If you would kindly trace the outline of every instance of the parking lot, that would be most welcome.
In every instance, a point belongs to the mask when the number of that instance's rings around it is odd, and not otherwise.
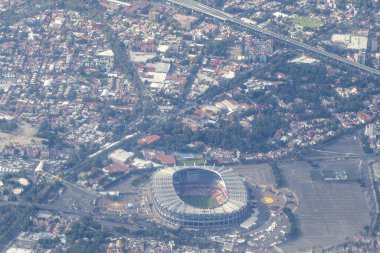
[[[274,183],[274,178],[272,170],[269,164],[267,163],[257,163],[259,164],[238,165],[232,167],[245,179],[250,183],[252,184],[265,185],[273,185]]]
[[[359,160],[348,159],[344,159],[340,158],[340,160],[336,159],[327,160],[319,161],[314,161],[314,164],[318,164],[318,168],[311,168],[310,173],[316,175],[311,177],[315,181],[324,181],[323,174],[328,178],[328,174],[338,174],[345,175],[345,178],[342,178],[342,180],[347,181],[351,181],[360,180],[361,176],[359,169]],[[333,176],[329,177],[332,178]]]
[[[363,230],[364,226],[369,224],[369,210],[363,192],[358,183],[328,182],[321,182],[311,181],[309,175],[310,165],[305,162],[292,162],[279,165],[289,185],[288,187],[296,193],[301,201],[295,214],[297,219],[301,234],[298,239],[286,243],[281,247],[287,252],[296,252],[305,249],[309,249],[314,246],[328,246],[342,242]]]

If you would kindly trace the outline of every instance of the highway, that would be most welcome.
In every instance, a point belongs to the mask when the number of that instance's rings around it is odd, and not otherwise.
[[[130,4],[129,3],[116,0],[106,0],[109,2],[116,4],[125,5],[123,6],[128,6],[128,7],[132,5]]]
[[[106,144],[101,147],[100,150],[96,151],[95,153],[91,154],[85,159],[77,165],[69,169],[63,171],[61,174],[67,175],[67,174],[76,169],[95,158],[101,155],[106,153],[122,144],[126,141],[141,134],[139,131],[135,132],[135,133],[125,136],[118,141],[116,141],[110,144]],[[143,121],[144,117],[141,118],[131,123],[128,127],[134,127],[141,123]]]
[[[315,152],[330,154],[335,155],[348,156],[357,157],[366,158],[377,157],[377,154],[365,154],[353,153],[341,152],[329,151],[317,149],[310,149],[313,151],[317,151]]]
[[[229,22],[233,24],[236,24],[253,31],[267,36],[272,37],[283,42],[296,46],[309,52],[318,55],[350,66],[367,72],[375,75],[380,76],[380,70],[375,69],[362,64],[350,61],[347,59],[332,53],[327,52],[325,51],[288,37],[259,27],[245,22],[227,13],[192,0],[165,0],[168,2],[188,8],[216,18],[225,22]]]
[[[122,138],[121,140],[113,142],[114,143],[109,143],[102,146],[101,146],[100,150],[88,156],[88,158],[90,158],[91,159],[100,155],[107,152],[112,149],[118,146],[124,141],[126,141],[138,135],[140,133],[138,132],[137,132],[130,135],[128,135]],[[138,122],[140,122],[139,120]]]

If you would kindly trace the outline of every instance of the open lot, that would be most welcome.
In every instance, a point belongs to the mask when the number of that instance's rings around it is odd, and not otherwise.
[[[283,244],[282,247],[286,252],[298,252],[316,246],[328,246],[342,242],[363,230],[364,226],[368,225],[370,221],[368,207],[363,192],[358,183],[326,182],[321,182],[311,181],[309,175],[310,165],[305,162],[290,162],[279,165],[288,183],[288,187],[298,195],[300,202],[298,209],[295,213],[301,233],[298,239]],[[334,167],[331,163],[329,166]]]
[[[92,203],[95,199],[95,197],[90,195],[71,186],[66,185],[65,190],[60,196],[53,204],[55,207],[63,209],[72,210],[79,210],[85,212],[83,213],[88,213],[93,208]]]
[[[150,180],[150,176],[153,172],[149,170],[142,170],[138,172],[140,174],[130,174],[126,176],[126,177],[115,183],[106,190],[109,191],[118,191],[121,193],[136,193],[148,186],[150,184],[148,184]]]
[[[269,164],[265,163],[259,163],[259,164],[237,165],[232,167],[248,182],[252,184],[265,185],[273,185],[274,183],[274,178],[272,170]]]
[[[26,123],[22,123],[17,130],[11,133],[0,132],[0,150],[1,150],[7,145],[11,143],[18,143],[22,145],[31,144],[29,143],[36,142],[42,142],[43,139],[35,137],[33,136],[37,133],[37,129],[36,129],[32,126],[31,125]]]
[[[364,154],[361,146],[360,139],[360,138],[357,133],[354,134],[345,136],[336,140],[335,140],[328,144],[323,146],[323,150],[328,151],[340,153],[354,154],[358,154],[360,155]]]

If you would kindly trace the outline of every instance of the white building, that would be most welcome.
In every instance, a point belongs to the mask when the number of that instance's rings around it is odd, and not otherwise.
[[[118,149],[108,155],[108,158],[114,162],[114,163],[123,164],[127,163],[129,161],[134,157],[134,153],[132,152],[128,152],[122,149]]]

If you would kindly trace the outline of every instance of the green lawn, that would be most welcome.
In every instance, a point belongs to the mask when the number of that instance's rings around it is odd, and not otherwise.
[[[177,165],[182,166],[186,164],[186,165],[190,166],[194,165],[195,162],[195,165],[202,165],[206,162],[205,161],[204,159],[190,160],[186,160],[178,158],[175,160],[177,161]]]
[[[208,208],[215,208],[218,204],[216,200],[212,198],[205,196],[183,196],[180,198],[182,198],[184,202],[195,207],[207,209]]]
[[[302,16],[298,16],[300,17],[295,17],[291,18],[291,22],[295,24],[297,24],[303,27],[308,28],[318,28],[324,24],[320,21],[316,19],[310,17]]]

